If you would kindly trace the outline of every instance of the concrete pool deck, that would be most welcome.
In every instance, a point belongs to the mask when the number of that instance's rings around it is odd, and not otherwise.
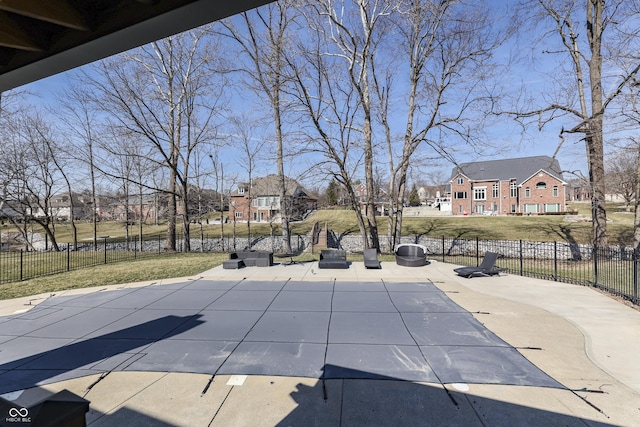
[[[0,329],[41,303],[50,304],[60,297],[72,300],[75,296],[102,298],[105,293],[137,289],[154,290],[189,283],[259,282],[324,284],[329,283],[384,283],[391,300],[397,305],[399,294],[394,294],[394,283],[429,283],[489,331],[559,384],[559,387],[510,384],[493,381],[461,381],[475,376],[462,372],[460,381],[416,381],[399,379],[393,364],[377,359],[373,377],[365,361],[361,372],[350,366],[350,374],[325,377],[224,373],[212,374],[179,372],[167,369],[152,370],[154,364],[146,364],[146,370],[103,370],[87,375],[51,382],[52,378],[6,393],[3,397],[24,408],[50,393],[67,389],[91,402],[87,425],[100,426],[106,425],[225,426],[321,425],[325,426],[392,425],[640,425],[640,312],[589,288],[510,275],[488,278],[464,279],[453,274],[454,265],[434,262],[425,267],[402,267],[383,261],[381,270],[367,270],[361,263],[353,262],[347,270],[319,270],[316,261],[300,264],[227,270],[217,267],[193,277],[70,291],[0,302]],[[3,375],[11,373],[15,360],[11,347],[21,336],[16,333],[0,340],[1,388]],[[491,365],[479,350],[477,360],[466,361],[479,373],[486,375]],[[349,295],[336,286],[333,292],[336,304],[362,304],[357,300],[349,302]],[[343,323],[339,330],[352,330],[357,340],[358,328],[367,328],[367,324]],[[334,327],[344,312],[334,308],[329,311],[320,308],[313,313],[330,312]],[[261,331],[257,322],[250,333],[278,334],[279,324]],[[407,320],[411,316],[399,309],[411,337],[418,335]],[[269,361],[278,369],[286,369],[276,361]],[[451,348],[452,368],[456,367]]]

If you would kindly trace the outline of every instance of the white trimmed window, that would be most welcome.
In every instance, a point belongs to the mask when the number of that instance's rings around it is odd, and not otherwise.
[[[510,185],[510,197],[512,198],[516,198],[518,194],[517,182],[511,182]]]
[[[486,187],[477,187],[475,188],[474,189],[474,200],[486,200]]]
[[[458,177],[457,180],[457,184],[459,185],[463,185],[464,183],[464,179],[462,177]]]
[[[499,187],[498,183],[494,183],[492,187],[492,197],[494,198],[498,198],[499,196]]]
[[[552,213],[556,212],[560,212],[560,204],[544,204],[544,212],[548,212]]]
[[[553,189],[553,197],[558,197],[559,195],[559,191],[558,186],[554,186]]]
[[[526,187],[525,190],[525,198],[529,198],[531,196],[531,192],[530,187]]]

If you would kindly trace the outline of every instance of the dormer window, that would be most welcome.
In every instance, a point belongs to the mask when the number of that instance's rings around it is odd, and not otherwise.
[[[245,188],[243,187],[239,187],[238,189],[238,193],[240,194],[244,194],[245,192]]]
[[[545,189],[547,188],[547,184],[544,182],[538,182],[536,185],[536,189]]]

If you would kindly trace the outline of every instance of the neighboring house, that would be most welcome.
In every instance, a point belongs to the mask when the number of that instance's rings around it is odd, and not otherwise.
[[[57,220],[68,221],[71,217],[71,201],[69,191],[51,196],[48,203],[49,215]],[[71,197],[73,197],[73,217],[75,220],[84,219],[92,218],[92,200],[90,195],[85,194],[71,193]],[[44,212],[40,207],[33,214],[34,217],[44,217],[46,216]],[[99,214],[100,208],[100,204],[98,200],[98,205],[95,209]]]
[[[0,202],[0,220],[2,220],[12,218],[18,218],[22,216],[18,210],[12,208],[8,203],[4,202]]]
[[[563,178],[558,161],[547,156],[532,157],[472,162],[459,165],[453,169],[450,182],[451,190],[452,213],[456,215],[479,214],[526,214],[566,212],[567,183]]]
[[[273,174],[265,177],[254,179],[251,184],[241,183],[235,191],[230,195],[229,212],[229,218],[238,221],[271,222],[281,222],[280,214],[282,205],[280,198],[279,176]],[[314,196],[295,180],[285,177],[285,199],[289,220],[301,220],[306,213],[317,208],[317,200]]]
[[[384,189],[377,185],[374,189],[375,193],[376,191],[374,202],[376,214],[385,216],[385,212],[388,212],[389,200],[389,193]],[[355,196],[361,207],[362,213],[366,216],[366,211],[368,199],[368,194],[366,184],[360,183],[354,187],[354,192]]]
[[[418,196],[422,205],[431,204],[441,197],[445,193],[446,185],[425,185],[418,188]]]
[[[130,195],[127,202],[123,199],[119,200],[112,205],[110,216],[112,220],[121,221],[125,221],[127,220],[131,222],[138,221],[141,217],[143,222],[150,221],[156,221],[158,215],[158,211],[157,207],[158,203],[158,198],[153,195],[143,195],[141,200],[139,195]]]

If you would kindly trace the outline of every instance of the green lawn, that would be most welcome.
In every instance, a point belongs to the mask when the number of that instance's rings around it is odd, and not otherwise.
[[[221,264],[228,256],[227,254],[211,253],[191,253],[181,254],[161,255],[153,258],[103,265],[52,275],[40,277],[20,282],[13,282],[0,285],[0,300],[72,289],[119,284],[195,275]]]
[[[5,299],[77,288],[99,286],[195,275],[220,264],[227,258],[227,254],[198,253],[178,254],[152,255],[148,258],[111,263],[117,259],[110,259],[108,265],[102,265],[0,285],[0,299]],[[493,216],[404,217],[403,235],[492,240],[561,241],[590,244],[592,235],[591,222],[565,222],[563,215],[551,216]],[[320,210],[305,221],[292,223],[292,233],[297,234],[308,234],[316,222],[322,227],[326,226],[337,234],[359,234],[354,211],[339,210]],[[611,244],[631,244],[633,235],[633,216],[618,205],[608,204],[608,231]],[[59,272],[87,262],[76,258],[91,256],[104,256],[99,253],[63,252],[46,258],[51,262],[61,265]],[[114,237],[125,237],[124,225],[110,222],[100,222],[97,235],[108,235]],[[144,240],[163,238],[166,231],[165,225],[143,225]],[[251,223],[251,235],[268,235],[273,231],[278,236],[281,231],[277,224],[272,230],[268,223],[257,224]],[[56,235],[60,243],[72,242],[71,226],[67,224],[56,224]],[[90,239],[92,235],[92,226],[89,222],[77,223],[79,240]],[[221,231],[219,224],[203,224],[202,231],[206,237],[219,236]],[[33,254],[24,254],[22,271],[45,268],[40,261],[29,264],[26,260]],[[588,217],[591,205],[583,203],[571,204],[570,209]],[[246,222],[236,222],[235,227],[237,237],[245,237],[248,231]],[[377,217],[380,236],[387,234],[388,221],[387,217]],[[564,265],[560,265],[558,273],[569,278],[578,271],[590,273],[588,268],[567,272]],[[545,277],[552,273],[552,266],[540,266],[541,270],[534,273]],[[201,229],[199,224],[191,224],[192,238],[198,238]],[[231,237],[234,228],[231,222],[224,225],[224,235]],[[3,274],[8,278],[14,265],[3,265]],[[349,254],[348,260],[355,262],[362,261],[362,255]],[[130,237],[138,234],[139,228],[135,225],[129,228]],[[307,261],[318,255],[305,254],[298,258]],[[392,255],[381,255],[380,260],[393,261]],[[10,230],[10,226],[5,223],[0,227],[3,232]],[[589,276],[577,279],[590,280]]]
[[[156,257],[97,266],[41,277],[20,282],[13,282],[0,285],[0,300],[27,296],[73,289],[156,280],[196,275],[221,264],[228,258],[228,254],[214,253],[178,253],[169,255],[160,255]],[[304,254],[295,258],[304,261],[318,260],[318,255]],[[352,262],[362,262],[362,255],[348,254],[348,260]],[[394,257],[390,255],[380,255],[380,261],[393,261]]]
[[[403,235],[415,235],[444,236],[450,238],[472,238],[506,240],[561,241],[581,243],[590,243],[592,239],[592,229],[591,222],[566,222],[563,215],[550,215],[546,216],[473,216],[427,217],[421,218],[405,217],[403,223]],[[350,210],[320,210],[304,221],[292,223],[292,233],[297,234],[308,234],[316,221],[322,227],[327,226],[337,234],[359,234],[355,214]],[[609,203],[608,208],[608,233],[611,244],[631,244],[633,240],[633,214],[628,213],[618,204]],[[117,237],[125,237],[125,226],[111,222],[101,222],[98,226],[98,235],[107,235]],[[146,239],[162,238],[166,229],[164,225],[143,225],[143,233]],[[56,224],[56,235],[59,243],[72,242],[71,226],[67,224]],[[268,223],[251,223],[251,234],[255,236],[271,234],[271,229]],[[77,224],[79,240],[90,239],[92,235],[92,227],[90,223],[83,222]],[[590,216],[590,205],[586,203],[571,203],[568,208],[586,216]],[[202,229],[206,236],[220,236],[220,223],[216,224],[203,224]],[[377,217],[379,234],[386,235],[388,231],[388,217]],[[246,222],[236,222],[235,227],[237,237],[247,236],[248,231]],[[231,237],[234,228],[232,223],[226,223],[224,227],[224,236]],[[193,238],[200,236],[200,224],[191,224],[191,233]],[[129,228],[130,235],[137,235],[139,231],[138,225]],[[281,233],[279,225],[275,224],[273,232],[277,235]],[[5,224],[1,230],[8,230],[9,226]]]
[[[494,240],[564,241],[589,244],[592,240],[592,222],[566,222],[563,215],[542,215],[540,216],[473,216],[425,217],[421,218],[405,217],[403,221],[403,235],[460,238]],[[337,233],[359,234],[354,212],[344,210],[320,210],[304,223],[310,229],[310,221],[318,221],[324,228],[324,224]],[[633,239],[633,216],[620,210],[618,206],[610,205],[609,210],[608,234],[612,244],[630,244]],[[387,217],[377,217],[379,232],[382,236],[387,234],[388,222]],[[590,209],[588,204],[574,204],[572,208],[579,207],[578,212],[587,215]]]

